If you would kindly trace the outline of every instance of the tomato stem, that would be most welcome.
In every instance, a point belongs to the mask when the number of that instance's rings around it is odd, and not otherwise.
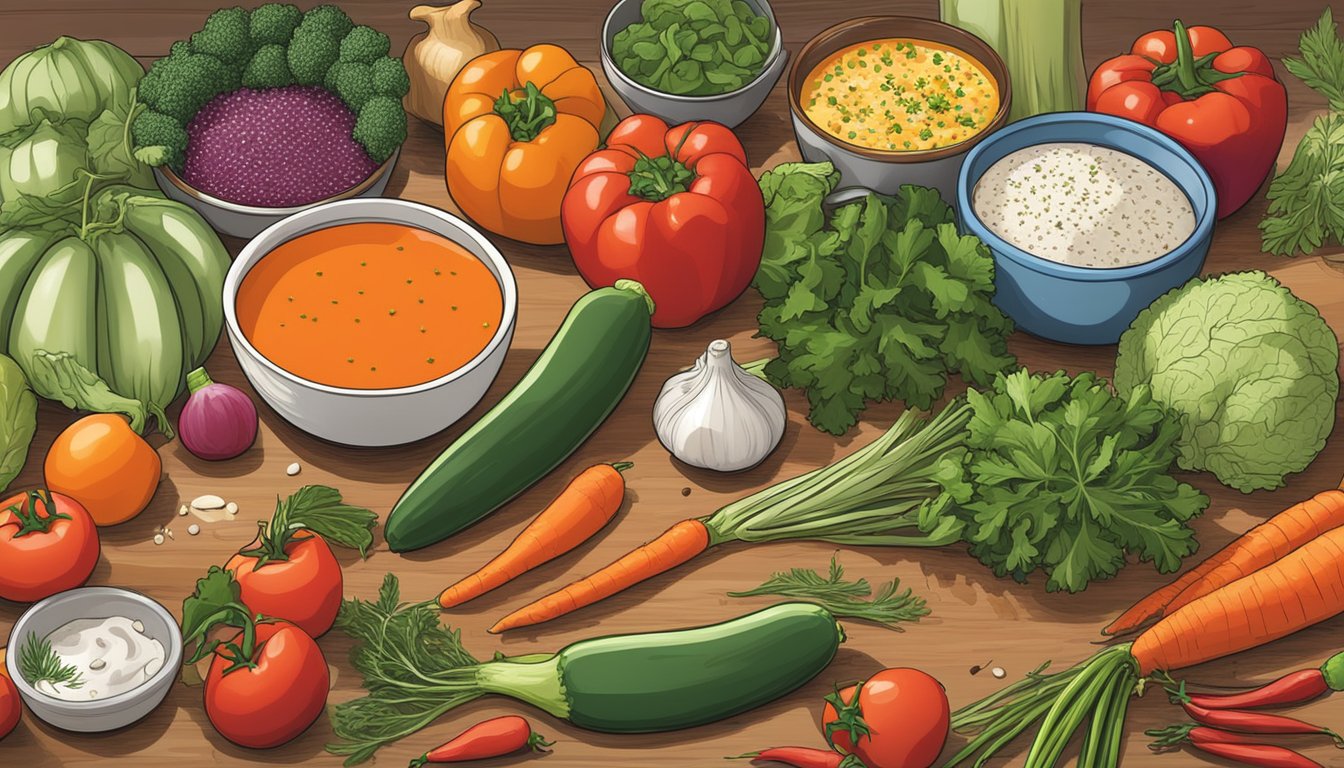
[[[552,750],[548,749],[556,743],[553,741],[547,741],[545,737],[539,733],[533,732],[529,737],[526,745],[530,750],[540,753],[548,753]]]
[[[854,695],[851,701],[845,703],[838,684],[833,693],[824,699],[836,709],[836,719],[826,724],[825,737],[831,747],[836,748],[834,741],[834,734],[839,731],[847,732],[851,745],[857,745],[860,738],[870,735],[871,729],[862,717],[862,710],[859,700],[864,683],[860,682],[854,685]]]
[[[1152,72],[1152,83],[1162,89],[1179,94],[1184,99],[1193,99],[1215,91],[1214,84],[1223,80],[1239,77],[1244,73],[1226,73],[1216,70],[1213,66],[1217,51],[1195,59],[1189,31],[1179,19],[1172,23],[1178,55],[1175,61],[1157,66]]]
[[[495,102],[494,110],[507,124],[514,141],[529,142],[533,140],[545,129],[556,122],[557,111],[554,101],[542,93],[540,89],[529,80],[522,89],[510,92],[507,88]]]
[[[19,529],[12,538],[18,538],[35,533],[47,533],[56,520],[72,518],[68,515],[58,512],[53,498],[49,489],[37,489],[26,492],[24,500],[12,505],[8,510],[20,523]],[[38,511],[39,502],[42,507],[43,514]]]

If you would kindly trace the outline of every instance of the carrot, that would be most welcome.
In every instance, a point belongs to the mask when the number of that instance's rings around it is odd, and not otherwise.
[[[514,612],[491,627],[488,632],[496,633],[544,622],[599,601],[692,559],[710,546],[709,531],[700,519],[689,519],[678,523],[657,538],[639,547],[597,572]]]
[[[1344,528],[1334,528],[1273,563],[1218,590],[1190,602],[1140,635],[1130,649],[1142,676],[1157,670],[1175,670],[1216,659],[1279,639],[1344,612]]]
[[[1145,622],[1162,614],[1169,614],[1189,603],[1266,566],[1327,532],[1344,524],[1344,491],[1328,490],[1289,508],[1257,526],[1168,585],[1146,596],[1101,631],[1107,635],[1123,634],[1135,630]]]
[[[476,598],[502,585],[528,571],[581,545],[609,523],[619,509],[624,497],[623,471],[633,466],[629,461],[612,464],[597,464],[583,471],[519,534],[507,548],[483,567],[444,590],[437,599],[441,607],[450,608]]]

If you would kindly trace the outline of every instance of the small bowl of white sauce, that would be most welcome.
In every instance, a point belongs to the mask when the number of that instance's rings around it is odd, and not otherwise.
[[[1124,119],[1091,113],[1050,113],[1022,120],[988,137],[967,155],[958,182],[958,215],[963,230],[980,238],[995,256],[995,303],[1025,331],[1054,341],[1093,345],[1115,343],[1140,311],[1164,293],[1199,273],[1211,242],[1217,202],[1211,179],[1195,158],[1179,144],[1152,128]]]
[[[43,722],[69,731],[89,733],[108,731],[130,725],[151,713],[165,698],[182,664],[183,644],[180,630],[172,615],[158,602],[133,591],[109,587],[84,587],[63,592],[38,602],[21,615],[11,631],[5,660],[8,673],[28,708]]]

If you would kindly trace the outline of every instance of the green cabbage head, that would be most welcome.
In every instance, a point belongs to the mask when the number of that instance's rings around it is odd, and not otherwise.
[[[1246,493],[1283,486],[1285,475],[1305,469],[1321,450],[1333,427],[1339,386],[1337,338],[1317,310],[1263,272],[1250,271],[1209,278],[1196,278],[1159,298],[1142,312],[1120,339],[1114,386],[1124,397],[1138,384],[1148,383],[1153,399],[1165,405],[1182,424],[1177,460],[1182,469],[1211,471],[1223,484]]]

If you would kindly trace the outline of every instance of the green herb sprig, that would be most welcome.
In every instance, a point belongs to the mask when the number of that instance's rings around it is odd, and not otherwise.
[[[373,541],[372,531],[377,521],[377,515],[368,509],[345,504],[339,491],[327,486],[309,485],[300,488],[285,500],[277,499],[276,510],[271,519],[260,523],[260,532],[256,546],[242,551],[241,555],[258,558],[254,570],[259,569],[268,563],[285,561],[290,559],[286,549],[301,531],[310,531],[319,535],[330,543],[343,547],[359,549],[361,556],[365,556]]]
[[[49,640],[30,632],[19,651],[19,668],[21,676],[33,687],[44,681],[53,686],[60,685],[70,689],[80,689],[84,683],[82,676],[75,665],[65,663],[62,657],[53,649]]]
[[[813,569],[794,568],[784,572],[776,572],[760,586],[750,590],[728,593],[730,597],[779,596],[811,602],[821,606],[838,618],[852,618],[879,624],[898,631],[903,631],[899,625],[904,622],[914,622],[929,614],[925,601],[914,595],[910,589],[899,591],[900,581],[896,579],[881,585],[875,592],[866,579],[861,578],[856,581],[844,581],[844,569],[834,555],[831,560],[828,574],[823,576]]]

